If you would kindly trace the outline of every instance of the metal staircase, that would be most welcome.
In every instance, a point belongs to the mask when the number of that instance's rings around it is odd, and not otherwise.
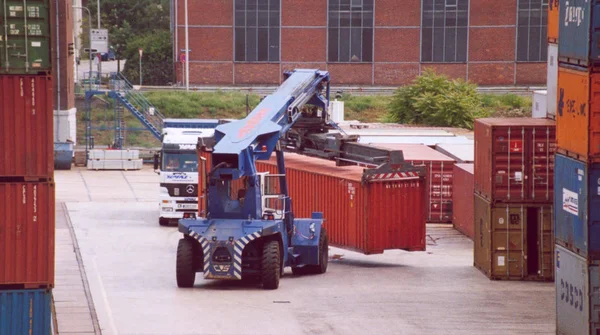
[[[151,104],[143,94],[133,89],[133,85],[120,73],[111,73],[108,95],[115,99],[132,113],[157,139],[161,140],[161,133],[163,125],[164,116],[156,107]]]

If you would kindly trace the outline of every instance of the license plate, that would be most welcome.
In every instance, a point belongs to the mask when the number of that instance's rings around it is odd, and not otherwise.
[[[177,205],[178,209],[197,209],[197,205],[195,204],[179,204]]]

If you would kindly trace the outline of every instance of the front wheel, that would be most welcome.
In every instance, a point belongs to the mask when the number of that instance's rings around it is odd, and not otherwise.
[[[189,288],[193,287],[195,280],[195,276],[196,270],[194,264],[194,241],[187,238],[183,238],[179,240],[177,251],[176,268],[176,275],[177,283],[178,287],[185,288]]]
[[[279,243],[276,241],[267,241],[263,246],[262,262],[261,271],[261,279],[264,289],[268,289],[270,290],[278,288],[281,271]]]

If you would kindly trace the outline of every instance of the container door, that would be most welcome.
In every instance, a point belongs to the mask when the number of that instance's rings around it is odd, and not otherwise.
[[[48,2],[32,1],[19,1],[3,0],[0,4],[0,21],[6,20],[6,24],[0,24],[0,73],[23,74],[37,74],[41,72],[47,72],[51,70],[50,47],[50,28]]]
[[[526,131],[525,127],[499,127],[494,130],[494,158],[493,178],[494,188],[493,193],[495,199],[505,199],[511,201],[526,200],[525,186],[526,180],[525,170],[526,154]]]
[[[527,149],[531,151],[527,156],[531,157],[531,164],[527,164],[530,169],[527,173],[528,179],[529,196],[531,201],[541,201],[548,202],[553,200],[553,187],[554,163],[555,141],[555,131],[554,127],[536,127],[531,130],[531,142]]]
[[[529,267],[529,275],[537,275],[545,279],[552,279],[554,266],[553,267],[554,246],[553,223],[553,209],[551,205],[538,208],[531,208],[534,212],[537,229],[536,236],[533,240],[537,240],[535,245],[537,249],[530,252],[537,254],[537,264],[532,264],[533,263],[528,255],[528,262],[534,267]],[[529,245],[532,244],[532,240],[529,235],[527,240]],[[533,230],[528,228],[528,232]],[[533,269],[538,269],[535,273]]]
[[[494,207],[492,210],[492,267],[492,274],[494,278],[523,278],[527,272],[527,268],[524,257],[527,251],[527,246],[525,238],[525,231],[527,224],[526,209],[522,206],[512,207],[507,205],[502,207]]]

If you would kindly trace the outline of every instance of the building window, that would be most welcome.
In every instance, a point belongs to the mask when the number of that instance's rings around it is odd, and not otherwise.
[[[468,10],[469,4],[468,0],[422,0],[422,35],[421,58],[422,62],[467,62]]]
[[[373,58],[373,29],[374,21],[373,0],[329,0],[328,17],[328,62],[372,62]]]
[[[546,61],[547,57],[547,22],[548,0],[519,0],[518,15],[517,42],[517,61],[526,62],[539,62]]]
[[[235,54],[235,61],[244,62],[278,62],[280,51],[280,0],[235,0],[235,30],[234,34]]]

